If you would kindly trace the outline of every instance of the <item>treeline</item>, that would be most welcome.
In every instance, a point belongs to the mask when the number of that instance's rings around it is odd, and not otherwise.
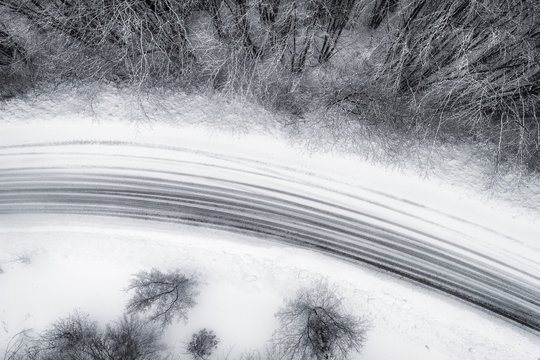
[[[336,50],[337,41],[347,23],[356,0],[308,0],[304,1],[278,0],[120,0],[113,1],[103,0],[2,0],[0,4],[4,13],[9,13],[7,21],[25,21],[31,23],[33,31],[61,36],[64,46],[74,51],[81,51],[96,57],[94,65],[85,61],[84,66],[100,74],[114,74],[122,80],[141,81],[148,77],[162,80],[176,77],[193,68],[188,66],[197,63],[198,56],[190,41],[196,22],[204,18],[211,21],[214,34],[213,40],[225,46],[231,46],[248,59],[263,61],[269,58],[277,59],[292,72],[301,72],[310,60],[320,63],[326,62]],[[7,62],[14,57],[13,50],[16,46],[16,40],[3,46],[2,61]],[[91,70],[80,69],[75,73],[86,73]]]
[[[540,2],[532,0],[132,0],[0,0],[0,73],[4,78],[0,93],[3,97],[15,94],[39,81],[100,80],[146,85],[178,84],[183,87],[194,85],[249,95],[273,109],[284,110],[299,117],[322,104],[328,108],[338,108],[354,118],[376,126],[383,124],[403,133],[449,139],[467,139],[492,145],[496,148],[495,161],[512,160],[536,170],[540,165]],[[360,38],[383,39],[369,56],[355,59],[355,63],[332,63],[334,55],[353,51]]]
[[[411,0],[401,13],[404,18],[392,36],[382,71],[389,84],[396,92],[420,94],[422,101],[428,109],[437,110],[435,115],[443,114],[446,122],[472,134],[478,138],[494,140],[498,146],[498,158],[509,152],[516,153],[522,161],[529,161],[532,166],[540,167],[540,1],[506,0],[473,1],[467,0],[445,1],[441,0]]]

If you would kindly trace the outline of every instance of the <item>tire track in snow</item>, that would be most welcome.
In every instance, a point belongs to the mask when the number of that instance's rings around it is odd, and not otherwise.
[[[474,225],[453,215],[448,215],[365,188],[351,188],[344,184],[290,168],[257,160],[147,144],[92,142],[72,142],[0,147],[0,214],[61,213],[137,218],[212,227],[264,237],[312,249],[378,268],[448,293],[536,331],[540,331],[540,267],[534,255],[518,251],[511,253],[496,245],[500,241],[519,246],[519,241]]]

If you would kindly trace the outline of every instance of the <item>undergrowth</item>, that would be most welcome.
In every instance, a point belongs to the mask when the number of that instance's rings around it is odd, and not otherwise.
[[[513,163],[532,171],[540,170],[540,34],[540,8],[535,0],[458,1],[396,0],[221,0],[155,1],[122,0],[115,2],[89,1],[1,0],[0,8],[0,98],[8,98],[23,94],[31,88],[46,88],[65,83],[105,82],[147,91],[161,87],[193,92],[214,92],[260,104],[269,110],[289,117],[292,128],[310,122],[317,128],[323,123],[338,137],[376,136],[393,145],[422,141],[432,144],[473,143],[492,149],[491,157],[497,168],[504,163]],[[389,153],[402,151],[399,146],[389,145]]]

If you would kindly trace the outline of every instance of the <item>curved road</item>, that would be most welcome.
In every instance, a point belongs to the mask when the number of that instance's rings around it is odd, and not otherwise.
[[[540,331],[540,266],[535,253],[507,251],[522,246],[519,241],[456,217],[364,187],[354,187],[320,175],[246,157],[228,156],[177,147],[115,142],[58,142],[0,147],[0,225],[4,214],[65,213],[138,218],[211,227],[265,237],[327,253],[384,270],[453,295],[535,331]]]

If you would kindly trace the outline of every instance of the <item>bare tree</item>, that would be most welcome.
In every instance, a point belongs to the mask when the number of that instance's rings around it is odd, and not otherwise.
[[[359,351],[363,345],[366,337],[367,322],[345,312],[342,306],[342,301],[326,283],[321,283],[313,288],[301,290],[295,298],[289,300],[283,308],[276,314],[281,326],[274,336],[275,345],[286,358],[302,360],[314,359],[318,360],[329,359],[346,359],[351,351]]]
[[[154,269],[149,272],[141,272],[135,275],[127,290],[135,292],[127,304],[127,313],[135,313],[150,312],[150,320],[158,322],[163,327],[171,323],[174,317],[178,317],[185,320],[187,317],[187,311],[195,305],[195,298],[197,294],[196,288],[198,283],[196,279],[188,277],[184,274],[177,270],[166,273]]]
[[[134,316],[125,316],[119,321],[110,325],[104,330],[98,327],[96,323],[90,320],[87,315],[76,313],[56,322],[33,342],[32,346],[25,346],[22,356],[7,359],[44,360],[54,360],[58,359],[69,360],[156,360],[165,359],[164,352],[165,348],[159,341],[160,330]]]
[[[192,355],[195,360],[204,360],[208,358],[219,344],[219,340],[212,330],[203,329],[198,332],[193,334],[190,342],[187,348],[188,352]]]

